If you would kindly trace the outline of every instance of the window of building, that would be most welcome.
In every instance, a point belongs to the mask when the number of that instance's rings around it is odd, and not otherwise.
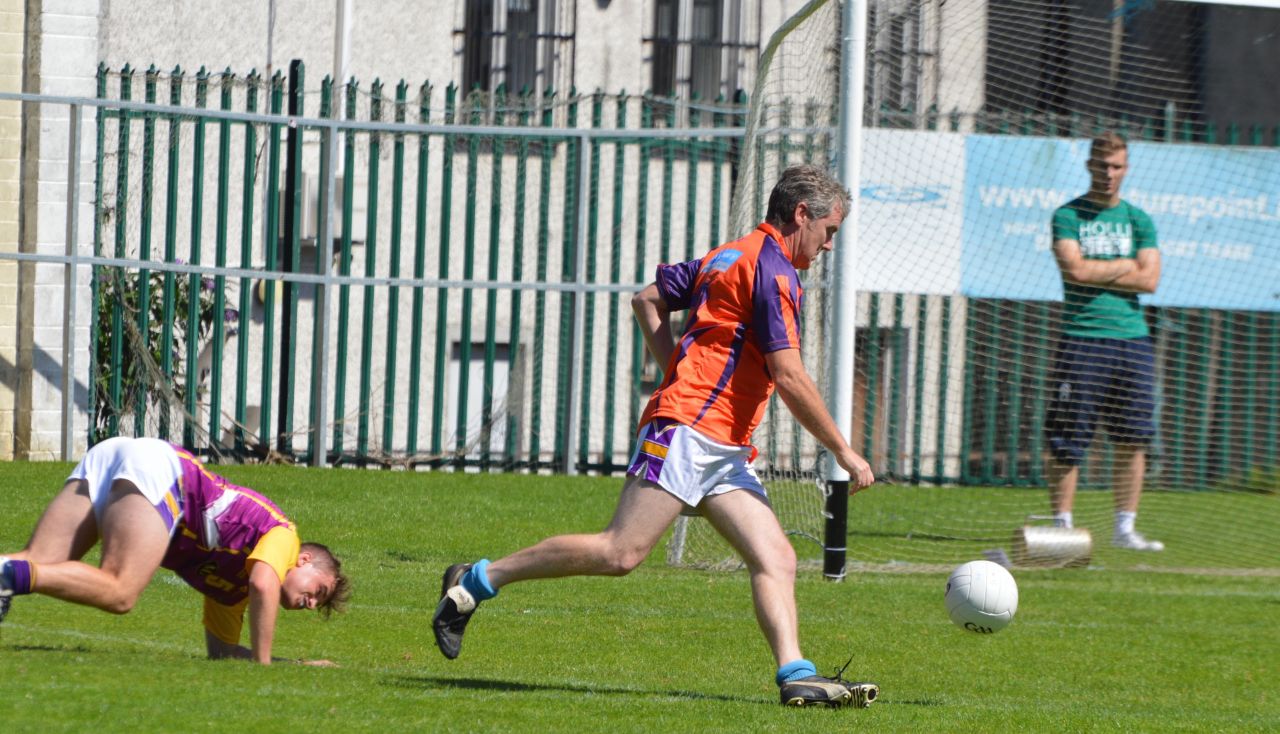
[[[925,104],[922,94],[921,84],[925,62],[931,55],[925,50],[922,28],[925,19],[926,3],[913,0],[881,0],[872,4],[868,19],[870,45],[872,53],[872,81],[867,90],[872,109],[885,113],[918,112]]]
[[[721,96],[730,100],[738,89],[749,83],[747,72],[754,67],[759,46],[758,17],[745,11],[756,4],[743,0],[652,0],[651,31],[646,39],[650,69],[650,89],[656,96],[696,98],[703,101],[712,101]]]
[[[461,39],[461,58],[463,89],[467,94],[475,90],[493,92],[501,85],[511,94],[527,91],[539,96],[548,89],[566,90],[572,86],[574,15],[570,2],[553,0],[465,0],[461,30],[455,32]]]

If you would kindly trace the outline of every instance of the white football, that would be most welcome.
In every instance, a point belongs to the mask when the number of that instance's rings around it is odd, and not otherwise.
[[[962,629],[981,634],[989,634],[999,631],[1008,625],[1016,612],[1018,603],[1018,590],[1014,577],[1003,567],[988,560],[977,560],[965,563],[955,569],[948,578],[945,595],[946,608],[952,621]]]

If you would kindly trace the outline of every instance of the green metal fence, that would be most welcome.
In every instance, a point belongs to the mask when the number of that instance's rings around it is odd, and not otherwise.
[[[654,380],[623,300],[660,260],[703,252],[722,237],[718,217],[703,220],[695,212],[727,210],[734,132],[730,112],[708,112],[723,135],[664,134],[655,119],[674,125],[673,106],[628,95],[460,98],[452,86],[443,91],[443,110],[430,108],[436,90],[424,83],[411,103],[405,82],[390,95],[381,83],[335,87],[328,79],[308,98],[299,72],[293,79],[173,71],[163,77],[154,67],[141,76],[147,102],[167,86],[170,104],[183,111],[105,110],[98,122],[96,253],[156,262],[155,271],[101,267],[95,283],[93,440],[119,433],[151,433],[231,455],[280,453],[295,459],[312,460],[318,437],[330,462],[616,470],[622,466],[643,391],[635,385]],[[308,180],[329,176],[321,148],[324,129],[303,119],[334,120],[339,101],[350,123],[334,124],[343,149],[336,173],[332,276],[322,277],[326,248],[307,235]],[[127,67],[114,74],[99,70],[99,96],[131,100],[136,73]],[[322,291],[332,292],[333,345],[327,354],[308,354],[324,321],[314,310]],[[321,392],[307,393],[325,360],[332,368],[332,384]],[[312,431],[317,400],[325,402],[332,424]],[[609,135],[637,118],[654,133]],[[160,258],[151,246],[152,231],[163,227],[165,248]],[[220,100],[217,115],[207,111],[211,86]],[[152,205],[157,188],[167,197],[163,212]],[[579,119],[589,116],[590,135],[579,134]]]
[[[97,123],[95,254],[143,262],[132,267],[95,266],[90,441],[121,433],[157,435],[229,456],[271,456],[316,462],[617,473],[626,463],[639,410],[659,376],[630,318],[627,299],[658,263],[691,258],[731,237],[722,220],[734,185],[745,99],[702,107],[625,94],[475,95],[463,101],[455,87],[335,83],[327,78],[308,92],[299,65],[292,77],[99,69],[98,97],[132,102],[140,80],[145,104],[103,108]],[[876,292],[863,296],[854,445],[872,458],[879,474],[904,481],[1042,485],[1044,391],[1056,304]],[[1161,418],[1160,479],[1174,486],[1207,485],[1230,469],[1277,465],[1279,326],[1276,314],[1159,309],[1162,390],[1172,398],[1201,388],[1194,375],[1217,374],[1213,395],[1169,402]],[[809,108],[801,131],[780,139],[801,157],[829,156],[817,109]],[[1009,124],[1009,134],[1070,134],[1069,126]],[[316,219],[329,180],[333,183],[333,227]],[[959,128],[958,115],[925,115],[928,126]],[[1106,454],[1091,460],[1086,478],[1095,482],[1106,469]],[[1276,140],[1254,130],[1247,138],[1256,145]],[[925,379],[931,370],[960,379]]]

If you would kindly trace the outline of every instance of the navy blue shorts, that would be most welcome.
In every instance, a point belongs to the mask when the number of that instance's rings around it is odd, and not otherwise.
[[[1155,365],[1154,344],[1152,338],[1126,339],[1092,339],[1064,336],[1059,343],[1048,385],[1051,395],[1045,428],[1049,448],[1058,463],[1073,466],[1081,463],[1099,425],[1112,441],[1119,444],[1145,446],[1149,444],[1153,436]]]

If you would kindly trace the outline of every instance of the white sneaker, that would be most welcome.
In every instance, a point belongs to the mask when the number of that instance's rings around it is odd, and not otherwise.
[[[1139,533],[1136,531],[1124,534],[1117,534],[1113,536],[1112,545],[1116,547],[1132,550],[1143,551],[1160,551],[1164,550],[1164,545],[1161,541],[1155,540],[1149,540]]]

